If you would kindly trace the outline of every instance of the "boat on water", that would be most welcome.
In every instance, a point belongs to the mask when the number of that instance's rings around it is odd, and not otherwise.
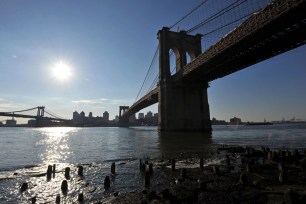
[[[244,124],[247,126],[258,125],[273,125],[273,123],[269,122],[248,122]]]

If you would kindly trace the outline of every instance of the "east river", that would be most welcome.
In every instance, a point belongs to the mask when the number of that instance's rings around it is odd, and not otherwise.
[[[64,199],[68,202],[75,202],[80,191],[84,192],[86,199],[90,201],[100,200],[109,196],[116,192],[121,192],[137,191],[142,184],[142,178],[138,174],[138,160],[149,158],[153,160],[163,158],[167,159],[180,157],[197,158],[205,158],[205,163],[214,161],[211,153],[218,144],[252,146],[258,149],[262,146],[277,149],[289,150],[298,149],[306,149],[306,124],[300,124],[278,124],[263,126],[213,126],[213,131],[211,135],[195,133],[159,133],[156,127],[118,128],[73,128],[69,127],[47,128],[0,128],[0,203],[29,203],[32,197],[36,196],[39,203],[55,202],[55,195],[61,195],[60,187],[63,176],[64,168],[68,166],[71,168],[71,177],[69,181],[70,190]],[[112,161],[116,163],[116,170],[118,174],[112,181],[112,188],[107,192],[103,191],[103,181],[105,176],[109,174]],[[47,166],[56,164],[57,175],[47,182],[45,176],[40,176],[47,171]],[[84,166],[85,179],[80,180],[76,173],[78,164]],[[28,183],[30,189],[23,193],[19,191],[21,185],[24,181]]]

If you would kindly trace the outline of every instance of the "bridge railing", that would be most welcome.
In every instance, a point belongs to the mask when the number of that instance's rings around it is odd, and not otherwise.
[[[208,61],[229,47],[233,45],[245,37],[255,32],[260,28],[266,25],[284,13],[285,13],[291,9],[296,7],[300,4],[306,0],[285,0],[283,1],[275,1],[264,8],[260,12],[255,13],[238,27],[229,33],[214,45],[209,48],[197,58],[185,66],[183,70],[183,76],[188,74],[195,69],[205,62]]]

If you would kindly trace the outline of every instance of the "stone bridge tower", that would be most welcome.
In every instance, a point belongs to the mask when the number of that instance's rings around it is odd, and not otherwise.
[[[158,123],[160,131],[168,130],[172,131],[200,131],[211,132],[211,125],[208,100],[207,92],[208,82],[204,81],[191,82],[180,79],[182,75],[184,67],[187,63],[187,52],[192,60],[201,54],[201,35],[198,34],[194,36],[188,35],[185,31],[177,32],[172,32],[166,27],[158,32],[159,46],[159,82],[160,90],[158,98],[158,108],[159,114]],[[176,58],[176,74],[171,77],[170,66],[170,61],[169,52],[172,48]]]

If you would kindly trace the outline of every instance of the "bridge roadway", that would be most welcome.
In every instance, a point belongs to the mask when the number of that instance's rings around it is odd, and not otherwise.
[[[35,119],[39,118],[45,120],[54,120],[64,122],[71,121],[69,120],[57,118],[45,117],[34,116],[32,115],[16,114],[12,113],[0,112],[0,116],[11,117],[27,118],[31,119]]]
[[[254,14],[235,29],[224,37],[222,39],[184,67],[181,71],[172,76],[175,81],[205,81],[209,82],[228,75],[275,56],[302,45],[306,44],[306,0],[284,0],[280,1],[276,1],[260,11]],[[133,104],[122,116],[128,117],[134,114],[140,110],[153,104],[158,102],[158,98],[159,86]]]

